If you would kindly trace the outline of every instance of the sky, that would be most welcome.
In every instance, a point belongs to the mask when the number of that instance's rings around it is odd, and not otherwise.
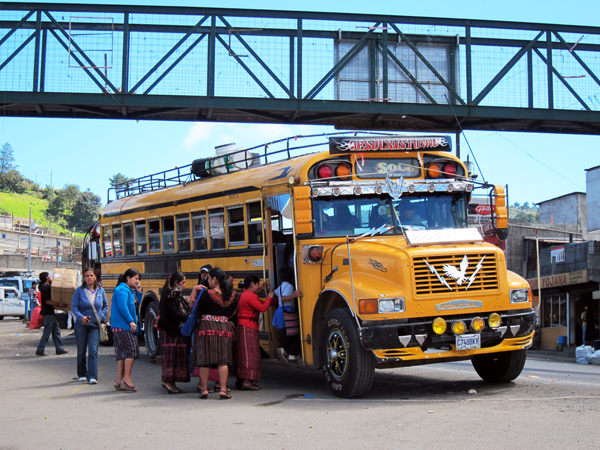
[[[109,178],[119,172],[129,177],[137,177],[192,163],[194,159],[211,156],[215,146],[233,142],[242,147],[249,147],[274,140],[300,134],[334,132],[333,127],[247,124],[218,124],[207,122],[175,122],[116,120],[48,119],[0,117],[0,144],[11,143],[19,172],[42,186],[49,184],[56,188],[75,183],[82,190],[89,189],[106,200]],[[466,132],[461,139],[461,158],[465,159],[469,143],[484,178],[492,184],[509,184],[509,203],[537,203],[573,192],[585,192],[585,169],[600,165],[598,154],[600,136],[561,135],[532,133]],[[549,0],[504,0],[500,9],[498,2],[461,0],[453,2],[440,0],[368,2],[352,0],[327,2],[308,0],[299,3],[261,0],[251,2],[234,0],[206,1],[164,0],[158,1],[146,0],[142,2],[128,1],[99,1],[103,4],[125,4],[161,6],[197,6],[231,8],[274,9],[358,13],[377,13],[397,15],[498,20],[597,26],[597,19],[600,15],[600,2],[593,0],[568,2]],[[60,3],[83,3],[79,1],[64,1]]]

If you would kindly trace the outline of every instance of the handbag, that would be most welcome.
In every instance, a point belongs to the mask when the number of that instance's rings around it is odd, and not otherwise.
[[[99,329],[100,343],[107,343],[109,340],[107,326],[105,323],[101,322],[95,307],[94,302],[92,302],[87,291],[83,288],[87,298],[91,305],[96,319],[99,325]],[[100,292],[100,288],[99,288],[97,292]]]
[[[188,337],[192,335],[196,327],[198,315],[197,307],[199,303],[199,298],[205,287],[201,287],[197,295],[193,310],[184,324],[181,329],[181,335]]]

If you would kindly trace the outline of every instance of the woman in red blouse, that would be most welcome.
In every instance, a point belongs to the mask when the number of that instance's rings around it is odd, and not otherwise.
[[[253,275],[248,275],[244,281],[244,290],[239,301],[237,313],[238,315],[238,325],[236,331],[237,370],[236,373],[238,379],[235,385],[242,390],[258,390],[261,388],[253,383],[260,381],[261,373],[261,361],[259,335],[259,313],[266,311],[270,305],[274,295],[271,291],[265,301],[261,301],[256,293],[261,289],[259,278]]]

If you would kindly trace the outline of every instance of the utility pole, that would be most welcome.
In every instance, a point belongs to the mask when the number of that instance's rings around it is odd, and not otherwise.
[[[57,252],[56,250],[56,266],[54,267],[58,267],[59,265],[59,250],[60,242],[58,238],[56,240],[57,247],[56,245]]]
[[[31,253],[32,239],[31,235],[32,229],[32,220],[31,216],[32,216],[31,206],[30,205],[29,212],[29,227],[28,248],[28,272],[31,272]]]

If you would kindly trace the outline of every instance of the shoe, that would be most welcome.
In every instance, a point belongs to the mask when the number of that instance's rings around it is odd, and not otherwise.
[[[214,385],[212,393],[213,392],[217,392],[221,390],[221,387],[219,383],[217,381]],[[230,392],[231,390],[228,386],[227,388],[227,392]]]
[[[137,391],[136,387],[132,385],[133,386],[128,385],[124,380],[121,383],[121,389],[126,392],[137,392]]]
[[[64,350],[64,349],[55,353],[57,354],[55,355],[60,355],[69,353],[69,350]]]
[[[281,348],[277,348],[276,352],[277,358],[278,359],[283,362],[287,364],[288,362],[285,351],[284,349],[280,347]]]
[[[96,379],[93,378],[89,380],[89,384],[91,385],[95,385],[99,383],[98,382]]]
[[[80,382],[86,382],[87,380],[88,379],[84,376],[85,377],[79,377],[77,381]]]
[[[43,356],[41,357],[46,356],[47,356],[49,355],[45,352],[41,353],[37,353],[36,351],[36,356]]]
[[[174,389],[170,388],[165,382],[164,387],[167,392],[167,394],[179,394],[183,393],[183,391],[177,387]]]

